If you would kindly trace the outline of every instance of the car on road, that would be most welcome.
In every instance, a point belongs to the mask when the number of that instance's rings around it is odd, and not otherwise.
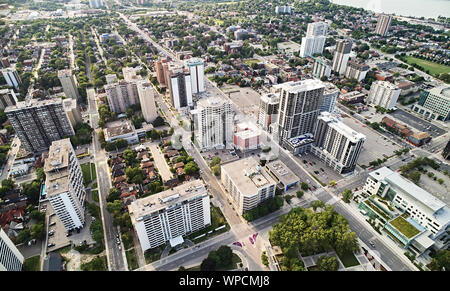
[[[54,235],[55,231],[53,230],[49,232],[48,235],[49,236],[50,236]]]
[[[254,244],[254,239],[253,241],[252,237],[249,237],[249,242],[250,240],[251,244]]]
[[[375,248],[375,244],[373,242],[369,242],[370,246],[373,246],[371,247]]]
[[[316,171],[313,172],[316,174],[320,174],[320,172],[316,170]]]
[[[51,243],[46,246],[49,248],[55,246],[55,243]]]

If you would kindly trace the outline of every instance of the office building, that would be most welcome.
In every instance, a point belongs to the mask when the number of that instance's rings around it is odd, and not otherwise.
[[[331,76],[332,68],[332,62],[329,60],[323,57],[313,57],[314,61],[312,74],[314,77],[319,79],[325,76],[328,78]]]
[[[223,148],[231,148],[233,143],[233,124],[234,114],[232,108],[232,104],[224,99],[223,99],[217,97],[201,98],[197,103],[197,138],[199,145],[202,149]]]
[[[269,131],[270,125],[276,123],[278,118],[279,104],[279,98],[278,94],[269,93],[261,96],[260,102],[259,117],[258,122],[262,127],[263,130]]]
[[[312,153],[333,169],[340,174],[347,174],[353,172],[356,166],[357,161],[362,149],[362,145],[366,139],[364,135],[353,130],[328,112],[322,112],[318,118],[318,120],[314,136],[314,144],[312,147]]]
[[[221,181],[229,197],[229,199],[239,214],[242,214],[246,211],[253,209],[266,200],[275,196],[275,191],[277,182],[268,173],[266,169],[260,166],[259,161],[252,157],[247,157],[249,158],[242,159],[221,165]]]
[[[336,48],[334,53],[332,70],[339,73],[340,74],[344,74],[346,70],[348,61],[350,56],[352,46],[352,42],[349,40],[345,39],[343,40],[337,40],[336,43]]]
[[[196,94],[201,93],[205,91],[204,69],[204,62],[202,59],[198,58],[191,58],[187,60],[186,59],[185,64],[186,68],[189,70],[191,81],[191,90],[192,94]]]
[[[391,24],[392,18],[392,16],[390,15],[380,14],[378,18],[377,24],[376,26],[375,33],[382,36],[386,36],[389,30]]]
[[[295,147],[308,145],[303,142],[307,140],[312,141],[308,136],[299,140],[295,138],[308,134],[312,134],[323,102],[323,96],[325,88],[324,84],[320,80],[314,79],[309,79],[296,82],[289,82],[273,86],[280,90],[280,97],[278,123],[279,128],[278,131],[280,145],[288,149],[289,140],[294,139]],[[295,152],[300,153],[297,149]]]
[[[428,192],[405,178],[400,174],[391,170],[387,167],[383,167],[370,173],[362,190],[370,195],[370,199],[363,201],[360,207],[366,211],[370,215],[374,215],[381,221],[385,223],[384,229],[395,237],[398,242],[406,249],[408,249],[417,255],[419,255],[432,248],[436,250],[441,249],[448,249],[450,242],[449,228],[450,224],[450,209],[445,203]],[[379,203],[378,197],[383,198],[385,202],[390,202],[393,207],[389,208],[384,204]]]
[[[323,111],[330,112],[330,113],[334,112],[337,99],[339,97],[340,91],[335,85],[329,82],[324,82],[325,90],[324,89],[323,99],[320,108],[320,112],[325,112]]]
[[[24,256],[20,252],[2,228],[0,228],[0,271],[21,271],[24,260]]]
[[[345,77],[349,79],[355,79],[359,82],[365,79],[366,76],[369,70],[369,66],[355,61],[350,60],[345,71]]]
[[[86,197],[86,193],[84,188],[82,171],[74,150],[69,138],[53,142],[49,149],[48,157],[45,161],[44,170],[46,178],[45,185],[46,197],[50,202],[58,217],[67,231],[77,229],[81,229],[85,223],[84,205]]]
[[[75,134],[74,130],[64,109],[62,99],[58,99],[44,100],[40,101],[35,99],[19,102],[16,105],[7,107],[5,112],[22,144],[25,149],[30,152],[40,152],[48,149],[52,142]]]
[[[175,64],[170,64],[168,67],[166,77],[168,84],[171,100],[171,102],[175,109],[178,109],[193,106],[192,93],[191,76],[189,71],[184,69],[183,67]]]
[[[89,0],[89,7],[92,8],[99,8],[103,7],[103,1],[101,0]]]
[[[2,74],[8,85],[8,86],[13,87],[17,89],[22,82],[15,68],[9,67],[1,70]]]
[[[379,106],[389,110],[394,108],[400,95],[401,91],[397,86],[387,81],[376,81],[372,83],[368,97],[368,103],[369,103],[375,106]]]
[[[4,110],[6,107],[16,105],[18,101],[17,97],[13,89],[0,89],[0,109]]]
[[[141,110],[144,118],[147,123],[150,123],[154,121],[158,116],[158,115],[155,103],[155,95],[156,93],[151,83],[143,81],[142,81],[138,83],[138,94],[141,106]]]
[[[418,103],[413,106],[413,111],[421,115],[427,119],[443,121],[450,121],[450,86],[446,85],[430,89],[432,90],[423,91],[420,98]]]
[[[71,124],[74,129],[76,125],[76,124],[80,123],[84,122],[83,121],[80,110],[78,108],[76,99],[64,99],[63,102],[63,107]]]
[[[211,225],[210,204],[210,199],[204,183],[200,180],[195,180],[167,190],[132,202],[128,207],[131,220],[138,237],[143,253],[147,250],[160,246],[168,242],[173,247],[183,242],[183,236],[196,232],[210,225]]]
[[[113,84],[109,84],[105,85],[105,90],[107,97],[108,103],[111,111],[117,113],[121,113],[126,112],[126,110],[130,105],[139,104],[139,99],[137,89],[137,84],[134,82],[129,82],[125,80],[122,80]]]
[[[63,88],[65,94],[67,98],[77,99],[80,97],[79,95],[76,78],[75,77],[70,69],[65,69],[67,70],[62,70],[58,71],[58,77]]]
[[[308,24],[306,36],[302,38],[302,41],[300,51],[300,57],[305,57],[312,56],[317,53],[322,54],[324,46],[326,41],[326,37],[328,29],[328,24],[325,22],[316,22]]]

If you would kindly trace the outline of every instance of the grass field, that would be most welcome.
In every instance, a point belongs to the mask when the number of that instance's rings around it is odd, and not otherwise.
[[[126,254],[128,266],[129,270],[133,270],[139,268],[139,267],[135,250],[133,249],[129,249],[131,250],[126,251]]]
[[[260,61],[256,59],[248,59],[244,60],[244,63],[249,66],[254,63],[259,63]]]
[[[83,164],[81,165],[84,182],[85,186],[86,186],[90,183],[96,179],[95,164],[93,163],[86,163],[88,164]]]
[[[410,56],[407,56],[406,59],[409,64],[411,64],[415,63],[421,66],[426,70],[429,70],[431,75],[439,74],[444,73],[450,73],[450,66],[443,65],[429,61]]]
[[[35,256],[24,260],[22,271],[40,271],[40,255]]]

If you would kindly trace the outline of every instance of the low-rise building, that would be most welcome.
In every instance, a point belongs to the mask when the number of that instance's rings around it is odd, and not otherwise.
[[[106,125],[106,129],[104,130],[105,142],[112,142],[116,140],[121,139],[127,140],[128,144],[134,144],[139,142],[139,138],[137,134],[136,130],[134,126],[130,120],[122,120],[118,121],[112,122]]]
[[[284,191],[288,191],[291,188],[297,186],[300,181],[300,180],[285,164],[278,160],[274,161],[273,161],[266,164],[265,167],[267,171],[278,183],[278,187]]]

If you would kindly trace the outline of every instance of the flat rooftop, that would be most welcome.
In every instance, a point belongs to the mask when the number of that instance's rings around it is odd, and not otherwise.
[[[47,197],[68,191],[69,185],[69,152],[73,149],[69,138],[61,140],[54,141],[50,147],[47,159],[45,161],[44,167],[44,171],[46,175],[46,181],[45,181]]]
[[[130,120],[122,120],[118,121],[115,121],[107,124],[106,127],[108,127],[104,130],[105,132],[105,136],[107,139],[119,136],[130,133],[135,132],[135,128]]]
[[[328,126],[335,129],[338,132],[342,134],[348,139],[353,142],[357,142],[361,140],[362,139],[366,140],[366,136],[364,134],[357,132],[345,124],[341,121],[334,115],[328,112],[322,112],[319,116],[318,118],[328,123]]]
[[[28,108],[35,107],[46,106],[54,104],[62,104],[63,99],[59,98],[41,100],[35,99],[34,98],[25,101],[17,102],[15,105],[9,106],[5,108],[5,112],[9,112],[17,110],[27,109]]]
[[[285,186],[295,183],[299,181],[299,179],[285,164],[278,160],[270,162],[266,164],[266,166],[278,179]]]
[[[315,79],[306,79],[308,80],[303,80],[294,82],[294,81],[284,83],[277,85],[273,86],[277,88],[283,89],[291,93],[295,93],[307,91],[310,91],[318,89],[325,88],[325,87],[322,81]]]
[[[134,201],[128,207],[131,219],[133,224],[142,220],[154,213],[180,203],[187,200],[193,199],[199,196],[209,195],[202,180],[194,180],[194,181],[186,183],[171,189]]]
[[[249,158],[242,159],[229,163],[222,165],[222,169],[226,172],[236,186],[243,195],[253,195],[257,193],[260,188],[268,186],[272,184],[277,184],[277,182],[268,174],[264,168],[260,166],[259,162],[253,157],[247,157]]]

